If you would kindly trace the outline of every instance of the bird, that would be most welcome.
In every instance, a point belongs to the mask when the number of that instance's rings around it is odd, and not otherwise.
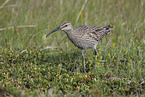
[[[87,48],[91,48],[94,49],[95,53],[96,56],[98,53],[97,49],[96,48],[97,44],[107,35],[111,32],[112,29],[110,29],[114,27],[110,24],[106,26],[101,27],[93,26],[82,25],[77,27],[78,28],[73,29],[73,27],[71,23],[67,21],[65,21],[61,23],[60,26],[49,32],[46,36],[46,38],[52,33],[59,30],[64,31],[71,42],[77,47],[81,50],[83,61],[84,69],[84,73],[86,73],[85,61],[84,50],[89,49]]]

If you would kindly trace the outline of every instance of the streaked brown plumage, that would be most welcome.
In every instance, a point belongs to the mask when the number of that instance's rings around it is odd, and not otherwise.
[[[83,53],[85,49],[91,48],[95,50],[95,55],[97,55],[98,51],[97,53],[96,47],[100,40],[104,39],[102,38],[104,37],[111,32],[111,27],[110,25],[102,27],[90,26],[85,26],[87,25],[80,26],[75,29],[74,30],[72,25],[70,25],[72,24],[66,21],[64,21],[60,26],[50,32],[46,37],[48,37],[51,33],[56,31],[61,30],[65,32],[72,43],[80,49],[82,50],[83,61],[84,67],[84,72],[86,72],[85,67],[85,58]]]

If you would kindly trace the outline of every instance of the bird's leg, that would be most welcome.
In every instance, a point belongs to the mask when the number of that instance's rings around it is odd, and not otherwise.
[[[84,54],[84,50],[82,50],[82,54],[83,60],[84,69],[84,73],[86,73],[86,71],[85,68],[86,70],[85,63],[85,59]]]
[[[96,48],[95,50],[95,59],[94,57],[95,62],[94,69],[96,68],[96,64],[97,56],[98,52]]]
[[[95,48],[95,56],[97,56],[98,52]]]

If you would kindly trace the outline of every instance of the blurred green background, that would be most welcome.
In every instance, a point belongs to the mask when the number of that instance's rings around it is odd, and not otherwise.
[[[0,10],[0,30],[1,39],[0,37],[1,45],[1,47],[5,48],[18,49],[23,49],[30,48],[34,46],[38,47],[39,48],[52,45],[58,47],[60,46],[65,47],[68,40],[66,39],[66,35],[62,32],[58,32],[53,35],[51,35],[47,40],[45,37],[47,33],[56,27],[59,26],[62,21],[67,21],[71,22],[74,27],[74,28],[81,25],[103,26],[108,24],[110,23],[114,25],[114,33],[110,33],[112,37],[116,37],[116,32],[118,36],[116,40],[122,42],[127,45],[131,37],[132,38],[136,38],[133,40],[136,40],[140,42],[140,44],[143,44],[144,31],[145,27],[145,21],[144,0],[133,0],[135,1],[129,0],[120,0],[116,1],[112,0],[101,0],[87,1],[86,4],[84,0],[78,0],[80,1],[72,0],[68,1],[62,0],[21,0],[20,1],[16,0],[8,0],[8,1]],[[2,0],[4,1],[0,1],[1,6],[6,0]],[[10,27],[15,27],[13,28],[8,28]],[[31,25],[33,26],[35,27],[31,27]],[[18,27],[21,26],[23,27]],[[24,27],[27,26],[29,27]]]
[[[145,22],[145,0],[0,0],[0,41],[1,60],[0,73],[2,77],[0,79],[0,88],[1,90],[0,95],[15,96],[31,96],[47,96],[49,95],[54,96],[59,95],[74,96],[93,96],[97,95],[102,96],[110,95],[114,96],[123,95],[144,95],[144,90],[145,82],[144,84],[145,70]],[[107,36],[98,44],[97,48],[99,53],[96,58],[97,62],[96,61],[97,68],[93,69],[94,61],[93,51],[88,49],[85,53],[86,57],[87,74],[83,73],[82,57],[79,49],[72,44],[68,39],[66,35],[63,31],[58,31],[52,34],[46,39],[46,35],[52,30],[60,25],[62,21],[67,21],[71,22],[74,28],[81,25],[100,26],[104,26],[109,24],[113,24],[113,29],[111,33]]]

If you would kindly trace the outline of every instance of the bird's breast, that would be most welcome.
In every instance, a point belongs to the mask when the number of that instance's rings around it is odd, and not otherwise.
[[[68,37],[72,43],[76,46],[81,49],[93,48],[96,43],[93,41],[92,41],[86,37],[85,37],[80,34],[74,34],[70,33],[72,34],[67,34]]]

